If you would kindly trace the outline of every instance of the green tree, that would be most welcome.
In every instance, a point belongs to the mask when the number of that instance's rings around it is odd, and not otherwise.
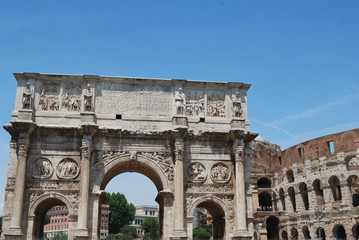
[[[110,211],[109,229],[109,233],[119,233],[122,227],[129,224],[130,223],[134,220],[136,208],[135,207],[132,203],[128,203],[126,198],[124,194],[118,193],[106,193],[106,199],[105,204],[111,205],[110,206]]]
[[[137,236],[137,231],[135,227],[127,225],[123,226],[121,229],[121,233],[127,236],[130,236],[132,238],[136,238]]]
[[[193,239],[196,240],[209,240],[211,238],[212,234],[212,225],[206,225],[205,228],[198,228],[198,227],[193,230]]]
[[[109,234],[106,238],[106,240],[131,240],[134,238],[131,236],[129,236],[122,233],[118,233],[116,234]]]
[[[55,233],[53,238],[51,239],[54,240],[67,240],[68,238],[67,233]]]
[[[141,225],[141,227],[144,231],[145,233],[143,239],[146,240],[154,240],[159,238],[159,224],[157,218],[146,218]]]

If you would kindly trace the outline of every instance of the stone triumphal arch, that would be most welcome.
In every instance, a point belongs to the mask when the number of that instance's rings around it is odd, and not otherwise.
[[[5,196],[2,239],[37,239],[41,237],[45,213],[54,205],[65,205],[69,210],[68,239],[99,239],[99,215],[106,185],[113,177],[124,172],[138,172],[150,178],[158,190],[157,201],[160,207],[160,231],[162,239],[192,239],[193,213],[196,207],[206,208],[213,215],[214,237],[218,239],[249,239],[253,233],[252,201],[250,190],[250,143],[257,135],[250,132],[250,126],[247,116],[247,91],[251,85],[242,83],[207,82],[172,79],[152,79],[87,75],[64,75],[29,73],[16,73],[17,87],[16,100],[11,122],[3,127],[11,134],[9,164]]]

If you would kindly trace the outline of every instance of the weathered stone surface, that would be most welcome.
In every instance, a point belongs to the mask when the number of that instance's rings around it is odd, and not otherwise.
[[[11,135],[8,181],[6,187],[2,239],[39,239],[41,235],[41,223],[47,210],[55,204],[65,204],[69,210],[69,239],[98,239],[98,207],[102,200],[102,193],[108,182],[117,175],[124,172],[138,172],[150,178],[159,190],[157,200],[160,206],[161,239],[192,239],[193,212],[195,207],[206,207],[214,217],[215,239],[233,239],[240,233],[243,239],[251,236],[251,229],[247,227],[247,214],[244,208],[239,208],[238,204],[248,204],[246,196],[249,174],[243,166],[250,166],[249,150],[251,141],[257,136],[250,132],[247,116],[247,91],[251,85],[240,83],[199,82],[195,81],[96,76],[92,75],[63,75],[28,73],[15,73],[18,84],[16,101],[11,123],[4,127]],[[233,163],[233,158],[238,158],[238,164]],[[236,172],[241,172],[240,179]]]

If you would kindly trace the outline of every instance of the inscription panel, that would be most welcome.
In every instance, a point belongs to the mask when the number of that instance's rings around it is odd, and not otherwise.
[[[99,85],[97,91],[97,100],[98,112],[103,114],[110,113],[125,113],[133,115],[142,115],[165,116],[170,116],[172,103],[172,92],[170,88],[171,87],[155,86],[132,85],[128,84],[104,83]]]

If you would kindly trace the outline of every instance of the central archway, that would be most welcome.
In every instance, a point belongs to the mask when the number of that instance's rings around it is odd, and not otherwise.
[[[161,237],[167,231],[163,229],[164,215],[164,201],[163,197],[159,197],[161,192],[164,190],[167,192],[171,192],[169,188],[168,173],[172,168],[171,164],[168,160],[161,165],[158,162],[158,155],[153,155],[145,156],[141,154],[133,153],[129,153],[112,159],[112,160],[105,165],[100,168],[95,179],[92,192],[100,193],[99,201],[97,208],[99,208],[104,200],[104,190],[109,182],[115,177],[120,174],[130,172],[135,172],[143,175],[149,178],[154,184],[159,194],[156,199],[156,200],[159,205],[159,233]],[[97,223],[97,236],[99,236],[99,228],[98,228],[100,219],[99,215],[101,210],[97,210],[96,218],[98,218],[93,220]],[[167,168],[163,168],[163,164],[166,164]]]

